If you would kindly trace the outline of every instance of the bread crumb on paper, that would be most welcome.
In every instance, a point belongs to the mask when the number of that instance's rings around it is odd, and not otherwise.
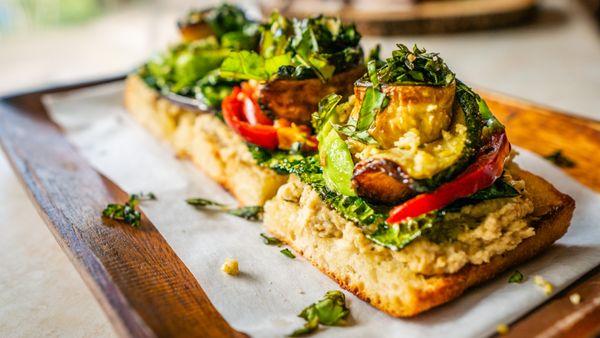
[[[221,267],[221,270],[227,274],[233,276],[235,276],[239,274],[239,267],[237,259],[235,259],[227,258]]]
[[[509,328],[508,325],[502,323],[502,324],[497,325],[496,329],[498,333],[498,334],[503,335],[507,334],[509,332]]]
[[[534,278],[534,283],[543,289],[544,293],[547,295],[553,294],[552,293],[554,288],[552,284],[542,277],[543,276],[536,275]]]
[[[574,293],[569,296],[569,300],[573,305],[577,305],[580,304],[581,300],[581,298],[580,294],[576,293]]]

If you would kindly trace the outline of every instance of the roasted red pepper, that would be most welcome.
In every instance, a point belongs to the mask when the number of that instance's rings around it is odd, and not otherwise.
[[[442,185],[432,192],[419,195],[392,209],[387,220],[388,223],[397,223],[409,218],[415,217],[436,210],[440,209],[461,198],[471,195],[480,190],[488,187],[492,185],[496,179],[502,175],[505,160],[510,152],[510,144],[504,131],[500,133],[492,135],[488,149],[483,151],[479,156],[474,163],[469,166],[465,171],[454,180]]]
[[[247,141],[264,148],[271,149],[276,149],[278,146],[278,136],[276,128],[273,125],[273,121],[268,118],[261,110],[257,103],[247,91],[243,91],[238,87],[234,87],[233,92],[222,101],[222,114],[227,124]]]
[[[298,126],[284,119],[278,119],[276,123],[263,113],[258,104],[256,96],[256,91],[247,83],[242,83],[242,88],[238,87],[234,87],[232,93],[222,101],[222,112],[226,123],[235,131],[247,141],[264,148],[271,149],[281,148],[284,149],[290,149],[293,143],[299,142],[303,144],[303,148],[307,150],[316,150],[317,146],[317,142],[315,137],[310,135],[310,128],[303,125]]]

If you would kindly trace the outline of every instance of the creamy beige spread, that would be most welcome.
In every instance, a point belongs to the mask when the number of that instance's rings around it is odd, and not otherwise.
[[[355,231],[348,231],[349,225],[358,226],[343,218],[338,212],[328,207],[311,187],[302,183],[297,177],[292,177],[288,183],[281,187],[276,198],[295,205],[291,210],[295,210],[296,218],[295,225],[309,228],[321,237],[340,238],[346,236],[354,236],[351,242],[361,254],[378,255],[383,259],[392,259],[401,263],[414,272],[427,275],[457,272],[468,263],[476,265],[489,262],[492,257],[513,249],[526,238],[533,236],[535,232],[528,222],[528,217],[533,211],[533,204],[526,194],[516,197],[484,201],[474,205],[463,207],[459,213],[451,214],[460,223],[466,218],[476,220],[476,224],[460,232],[455,240],[449,242],[435,243],[424,237],[418,239],[401,250],[394,251],[371,242],[362,234],[357,237]],[[524,182],[512,180],[508,174],[504,179],[518,190],[524,192]]]

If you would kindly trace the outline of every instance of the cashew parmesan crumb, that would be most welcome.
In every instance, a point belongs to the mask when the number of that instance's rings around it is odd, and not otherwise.
[[[534,283],[543,289],[543,290],[546,295],[550,295],[553,291],[553,285],[542,277],[543,276],[536,275],[534,278]]]
[[[239,274],[239,268],[237,259],[235,259],[227,258],[221,267],[221,270],[229,275],[234,276]]]
[[[569,298],[570,302],[575,305],[576,305],[580,304],[581,300],[581,298],[580,294],[576,293],[574,293],[569,296]]]
[[[497,325],[496,329],[498,333],[498,334],[503,335],[507,334],[509,332],[509,328],[508,325],[502,323],[502,324]]]

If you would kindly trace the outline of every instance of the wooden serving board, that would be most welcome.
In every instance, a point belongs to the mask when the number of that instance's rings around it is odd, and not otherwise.
[[[273,10],[279,10],[282,14],[292,17],[310,17],[316,12],[339,17],[344,21],[356,23],[361,34],[378,36],[385,35],[443,33],[510,27],[527,22],[534,17],[536,6],[536,0],[328,0],[262,0],[260,4],[263,15],[267,18]]]
[[[38,210],[62,248],[71,260],[121,336],[129,337],[240,337],[245,335],[234,330],[215,309],[197,281],[155,227],[143,215],[141,228],[135,229],[120,223],[102,219],[100,215],[107,203],[126,200],[128,195],[112,182],[96,172],[66,139],[59,127],[50,120],[41,101],[42,95],[76,89],[123,79],[120,77],[96,82],[43,90],[0,99],[0,142],[13,168]],[[578,164],[566,172],[593,190],[600,191],[600,157],[596,155],[600,149],[600,122],[579,118],[520,100],[490,92],[482,92],[492,111],[507,125],[510,141],[544,156],[560,148]],[[600,332],[600,267],[597,267],[573,285],[513,324],[509,336],[526,337],[542,334],[546,337],[581,336],[593,336]],[[582,303],[576,307],[569,303],[568,296],[572,292],[578,292],[582,297]]]

